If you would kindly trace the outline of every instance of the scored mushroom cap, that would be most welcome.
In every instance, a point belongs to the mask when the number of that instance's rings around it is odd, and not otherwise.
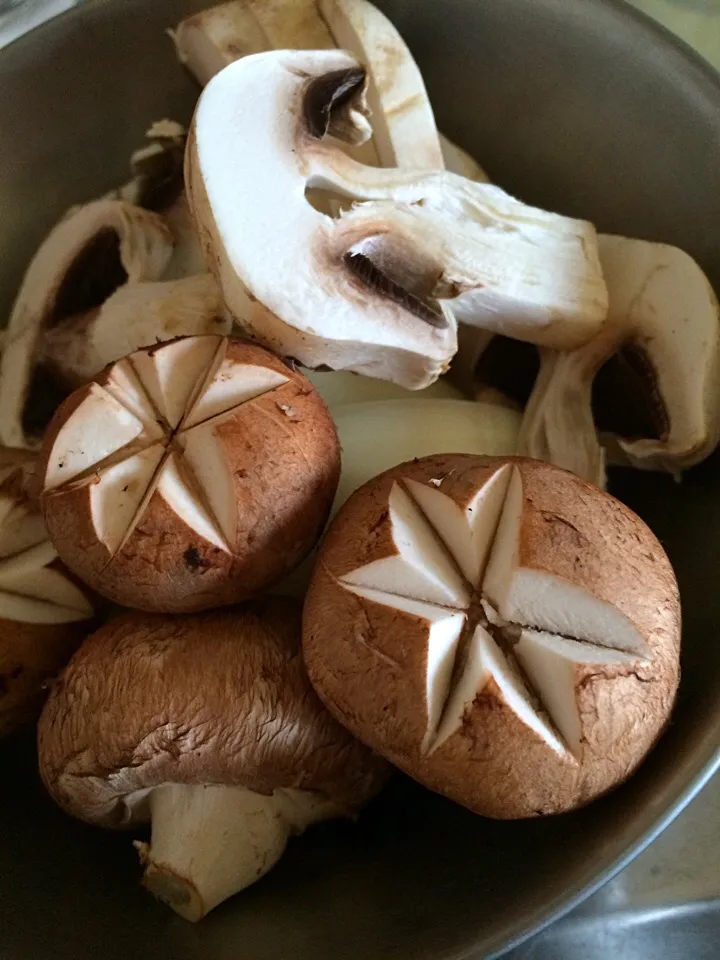
[[[211,336],[185,338],[137,352],[109,367],[101,376],[76,392],[60,407],[47,431],[38,470],[41,505],[53,542],[67,565],[101,594],[130,607],[168,612],[191,611],[239,601],[289,572],[314,545],[330,510],[339,475],[339,447],[334,425],[326,407],[309,381],[263,349],[240,341]]]
[[[314,791],[331,800],[347,815],[357,810],[378,791],[386,776],[386,764],[350,736],[323,708],[308,682],[300,653],[300,607],[286,598],[270,597],[236,608],[177,618],[129,613],[112,620],[87,640],[52,689],[37,730],[41,778],[58,804],[75,817],[107,827],[124,827],[147,819],[147,791],[166,784],[210,784],[245,787],[265,796],[282,787]]]
[[[28,497],[27,489],[29,478],[35,464],[34,457],[23,451],[0,448],[0,738],[34,718],[44,698],[44,685],[67,661],[89,629],[94,610],[87,597],[69,577],[65,569],[57,560],[57,553],[50,543],[39,511]]]
[[[367,77],[356,61],[344,53],[327,51],[308,53],[281,51],[243,58],[216,75],[202,94],[189,136],[186,169],[187,194],[208,260],[233,316],[252,336],[311,367],[349,369],[418,389],[430,383],[446,368],[456,348],[455,324],[444,301],[466,320],[557,347],[582,344],[597,332],[608,310],[592,225],[529,208],[495,188],[444,173],[435,174],[364,167],[343,154],[334,140],[363,141],[369,133],[363,96]],[[333,220],[313,208],[304,195],[308,188],[320,188],[357,200],[372,200]]]
[[[124,283],[158,279],[172,254],[173,242],[169,231],[159,216],[121,201],[102,200],[88,204],[69,214],[56,225],[41,245],[27,270],[9,320],[6,343],[0,363],[0,442],[13,447],[37,446],[38,427],[42,428],[49,418],[33,409],[34,405],[42,406],[51,394],[47,383],[42,381],[41,356],[44,334],[99,306]]]
[[[509,818],[559,812],[580,806],[628,778],[658,737],[672,708],[679,675],[680,608],[676,582],[669,561],[652,533],[628,508],[583,480],[549,465],[525,459],[447,455],[406,463],[375,478],[354,494],[336,517],[320,548],[304,609],[303,647],[310,678],[326,705],[353,733],[420,782],[486,816]]]

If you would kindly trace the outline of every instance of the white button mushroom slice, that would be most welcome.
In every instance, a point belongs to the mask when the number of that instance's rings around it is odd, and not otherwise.
[[[600,255],[611,299],[608,327],[586,346],[569,353],[545,352],[541,358],[541,370],[526,409],[521,436],[521,450],[530,456],[548,460],[601,485],[604,479],[604,456],[593,415],[593,384],[600,369],[619,351],[629,348],[642,358],[648,376],[647,391],[656,419],[657,438],[616,438],[623,457],[632,466],[677,474],[706,458],[720,439],[720,316],[717,299],[702,269],[686,254],[675,247],[603,234],[599,238]]]
[[[201,274],[171,281],[124,285],[105,301],[86,329],[87,349],[91,356],[83,371],[85,380],[95,376],[109,363],[143,347],[171,340],[177,337],[213,334],[225,335],[229,333],[231,324],[225,313],[217,285],[209,273]]]
[[[348,586],[360,586],[376,589],[383,592],[450,607],[463,609],[469,603],[470,595],[469,587],[435,532],[413,501],[398,483],[394,483],[388,499],[389,522],[394,553],[349,572],[342,577],[342,582]]]
[[[165,344],[151,351],[134,353],[131,360],[139,379],[158,410],[173,430],[179,425],[191,402],[201,389],[218,351],[222,349],[225,341],[218,337],[185,338]]]
[[[256,18],[244,2],[235,0],[194,14],[180,22],[170,33],[179,60],[203,86],[217,73],[229,64],[241,57],[271,49],[272,45]]]
[[[205,390],[200,393],[192,408],[183,420],[182,429],[184,430],[232,411],[242,404],[272,390],[289,380],[281,374],[268,368],[236,363],[224,359]]]
[[[500,521],[482,585],[483,595],[495,609],[502,620],[630,652],[638,656],[647,656],[648,649],[637,628],[616,605],[592,595],[586,590],[541,568],[533,569],[521,566],[518,558],[521,547],[521,532],[524,503],[523,480],[519,469],[514,466]]]
[[[617,650],[559,637],[541,631],[523,630],[513,652],[554,723],[573,753],[577,756],[581,752],[582,726],[579,704],[579,687],[583,679],[594,669],[604,671],[613,665],[628,666],[639,663],[637,656]]]
[[[473,157],[466,151],[440,133],[440,141],[445,168],[450,172],[478,182],[490,183],[490,179],[486,173]]]
[[[160,475],[157,492],[184,523],[199,535],[225,552],[231,552],[219,520],[213,515],[206,493],[189,473],[187,465],[180,462],[180,458],[171,454],[165,462]]]
[[[372,4],[364,0],[318,0],[318,6],[329,27],[337,47],[351,52],[369,71],[368,102],[373,118],[373,134],[381,166],[436,170],[444,169],[444,161],[433,113],[422,76],[407,46],[393,24]]]
[[[467,503],[461,506],[454,500],[435,487],[410,479],[405,480],[406,488],[443,541],[469,583],[476,584],[480,581],[497,527],[510,480],[511,469],[508,464],[498,469]]]
[[[58,433],[49,458],[45,478],[45,489],[52,489],[73,479],[141,437],[144,431],[144,424],[98,384],[94,383],[89,386],[87,396],[63,425]]]
[[[499,695],[506,705],[555,752],[563,754],[568,751],[552,727],[538,710],[520,675],[512,663],[503,653],[495,640],[482,625],[478,625],[469,640],[467,649],[461,653],[462,659],[461,669],[444,707],[436,738],[425,748],[432,754],[460,729],[465,715],[491,679],[495,681]]]
[[[47,539],[47,532],[41,514],[26,503],[10,501],[13,507],[9,510],[5,510],[6,504],[3,497],[0,518],[0,559],[20,553],[43,542]]]
[[[219,255],[218,278],[231,314],[261,341],[313,368],[322,365],[374,375],[415,389],[429,384],[445,369],[455,349],[455,324],[440,308],[431,309],[402,291],[387,296],[360,278],[344,258],[354,241],[338,235],[338,224],[317,211],[305,200],[309,154],[323,146],[301,129],[302,149],[297,148],[302,99],[311,81],[344,71],[362,80],[356,62],[343,53],[330,51],[312,54],[283,52],[260,55],[237,61],[212,80],[200,100],[188,154],[188,195],[198,227],[207,233]],[[228,136],[239,138],[250,128],[257,130],[252,150],[228,148]],[[342,118],[361,138],[361,113],[344,109]],[[272,186],[269,193],[249,183],[259,172]],[[332,109],[332,122],[340,107]]]
[[[74,312],[82,314],[99,304],[122,283],[158,279],[172,252],[172,239],[168,230],[157,215],[120,201],[103,200],[88,204],[68,214],[55,226],[39,248],[26,273],[11,314],[5,347],[0,365],[0,441],[13,446],[33,445],[22,424],[31,386],[33,371],[38,361],[44,332],[53,325],[71,321]],[[92,277],[92,283],[80,284],[77,274],[81,269]]]
[[[93,525],[99,539],[104,543],[111,555],[115,555],[124,543],[137,522],[152,490],[153,481],[165,453],[164,445],[157,444],[102,470],[89,486],[91,514]]]

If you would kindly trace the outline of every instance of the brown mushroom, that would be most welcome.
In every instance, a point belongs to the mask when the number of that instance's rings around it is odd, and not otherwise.
[[[87,596],[73,581],[57,558],[57,553],[50,542],[40,512],[27,495],[28,478],[34,466],[34,457],[22,451],[0,448],[0,738],[33,719],[42,705],[45,682],[65,664],[89,630],[93,616],[93,608]]]
[[[302,560],[320,534],[331,506],[339,475],[339,446],[334,426],[324,403],[308,380],[260,347],[234,340],[210,336],[183,338],[129,355],[72,395],[57,412],[47,432],[39,467],[40,503],[54,544],[67,565],[100,593],[124,605],[147,610],[175,612],[197,610],[239,601],[283,576]]]
[[[177,618],[127,614],[106,625],[84,644],[52,691],[38,726],[40,772],[55,801],[73,816],[104,827],[130,827],[152,821],[152,842],[137,844],[145,870],[144,885],[184,917],[196,921],[223,900],[259,879],[281,856],[289,836],[320,820],[352,815],[379,790],[387,774],[386,764],[346,733],[323,708],[309,684],[300,653],[300,609],[294,602],[273,596],[238,609]]]
[[[514,818],[565,811],[584,804],[628,778],[661,733],[673,704],[679,673],[680,609],[676,582],[669,561],[648,527],[624,505],[580,478],[537,460],[452,455],[431,457],[401,465],[375,478],[354,494],[339,513],[320,548],[304,611],[304,653],[312,683],[330,710],[353,733],[419,781],[485,816]]]

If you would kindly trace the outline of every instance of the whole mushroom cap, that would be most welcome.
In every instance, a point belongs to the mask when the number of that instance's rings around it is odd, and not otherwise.
[[[56,413],[46,433],[38,471],[41,507],[54,544],[66,564],[100,593],[125,606],[154,611],[185,612],[238,602],[283,576],[312,548],[328,515],[338,481],[340,453],[334,424],[323,401],[306,378],[270,353],[252,344],[214,336],[184,338],[137,352],[107,368],[100,376],[72,394]]]
[[[128,613],[108,623],[85,642],[52,690],[37,728],[41,778],[57,803],[74,817],[106,827],[125,827],[149,819],[144,800],[151,789],[169,784],[236,786],[267,796],[284,787],[319,793],[350,815],[378,791],[386,776],[386,764],[344,730],[323,707],[309,683],[300,652],[300,606],[286,598],[270,597],[236,608],[176,618]]]
[[[555,813],[581,806],[628,778],[652,746],[668,721],[679,679],[680,609],[677,585],[668,558],[647,526],[624,505],[580,478],[539,461],[448,454],[405,463],[370,481],[352,496],[338,514],[321,545],[304,608],[303,649],[311,681],[327,706],[354,734],[420,782],[485,816],[509,818]]]

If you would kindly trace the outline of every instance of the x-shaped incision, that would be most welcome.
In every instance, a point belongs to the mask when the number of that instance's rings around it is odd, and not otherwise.
[[[650,650],[632,621],[612,604],[548,572],[520,564],[524,481],[519,466],[508,462],[497,469],[461,502],[440,491],[440,479],[423,482],[407,478],[393,482],[388,501],[389,548],[384,555],[342,576],[339,581],[355,595],[427,622],[426,681],[427,725],[422,752],[432,754],[460,727],[467,710],[481,693],[492,684],[508,707],[555,751],[580,755],[583,729],[577,698],[577,684],[584,672],[637,663],[650,657]]]
[[[93,523],[98,537],[113,557],[123,548],[139,522],[156,491],[182,520],[202,537],[225,552],[232,552],[236,538],[238,511],[232,472],[214,430],[236,412],[240,406],[288,382],[281,372],[262,366],[236,362],[227,356],[228,340],[213,335],[176,340],[147,351],[139,351],[116,363],[101,382],[91,384],[85,397],[58,432],[46,470],[45,491],[59,491],[80,483],[89,486]]]
[[[41,515],[19,491],[17,471],[14,467],[3,465],[0,469],[0,618],[29,623],[46,624],[70,623],[92,617],[93,609],[82,591],[61,571],[51,566],[59,555],[50,541]]]

